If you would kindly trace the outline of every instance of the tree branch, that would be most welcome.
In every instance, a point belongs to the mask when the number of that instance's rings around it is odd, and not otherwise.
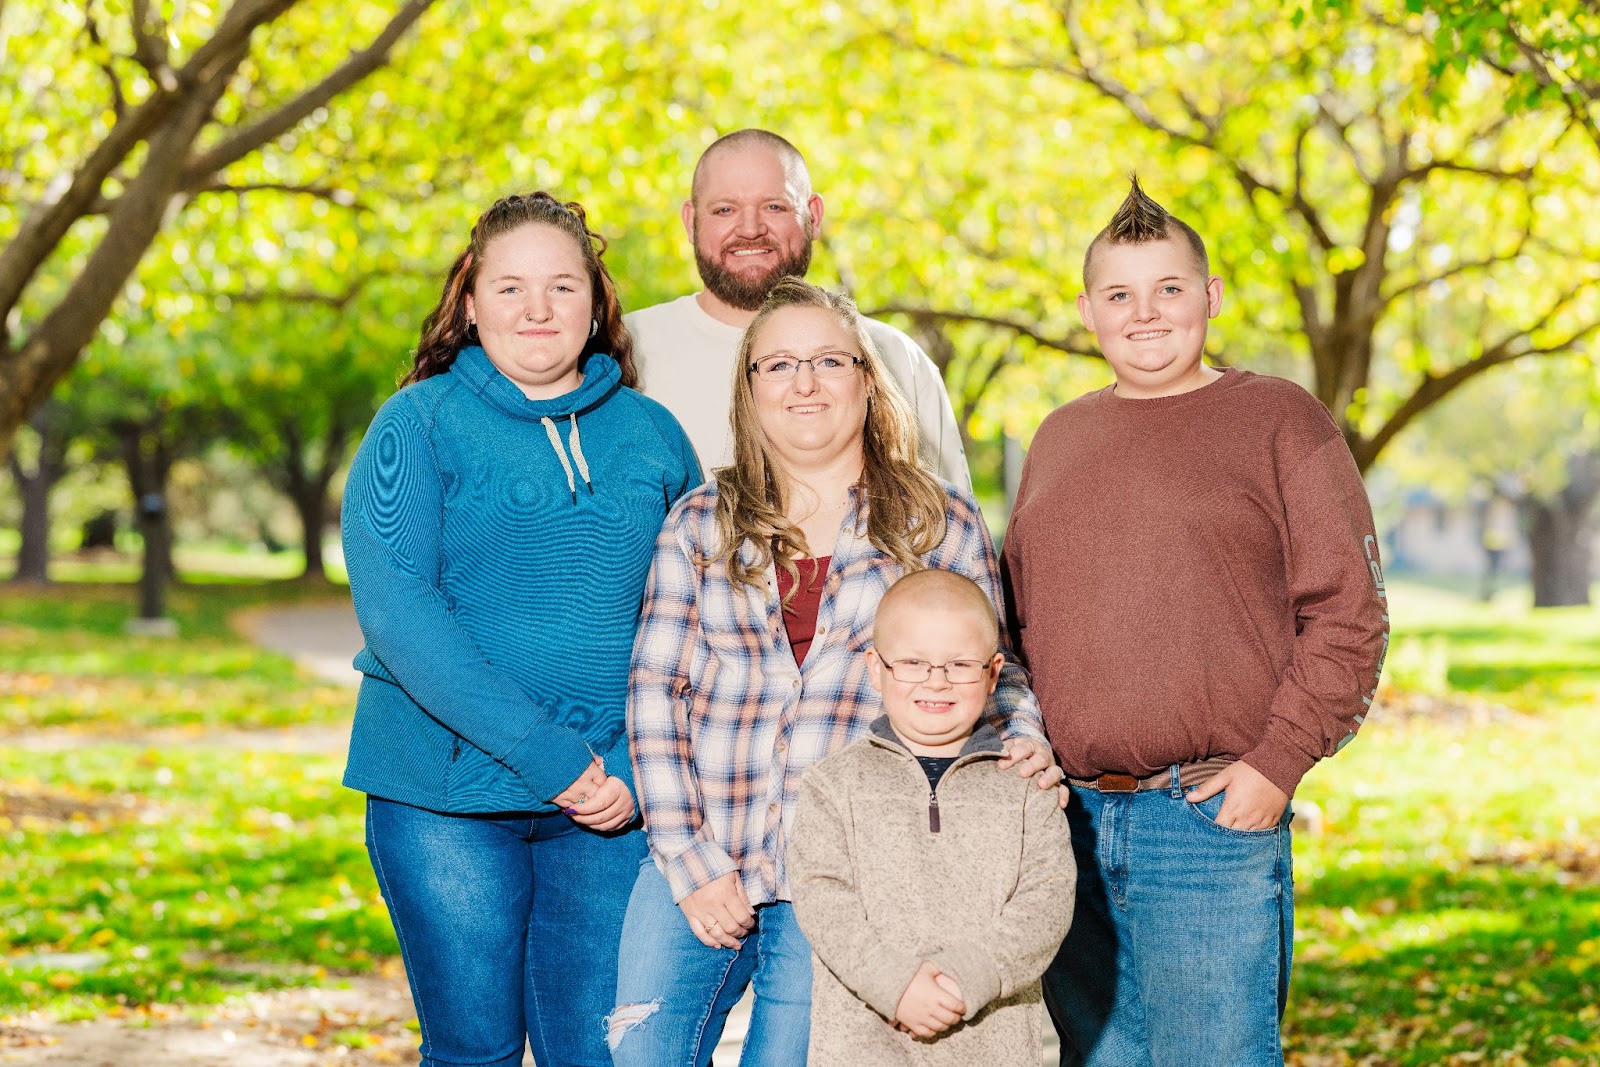
[[[297,0],[234,0],[212,37],[201,45],[179,73],[165,70],[151,95],[117,122],[84,162],[59,185],[53,184],[0,253],[0,351],[6,350],[6,319],[39,269],[73,225],[99,200],[104,181],[127,157],[139,143],[149,138],[195,92],[205,92],[214,79],[227,76],[238,65],[254,29],[282,13]]]
[[[180,182],[186,188],[198,187],[206,178],[292,129],[315,111],[386,63],[392,47],[431,5],[434,0],[408,0],[367,48],[352,53],[346,61],[318,82],[267,115],[234,131],[206,151],[190,159]]]
[[[975,313],[947,311],[922,306],[893,304],[862,312],[872,318],[895,313],[947,323],[971,323],[1004,329],[1031,340],[1040,347],[1087,358],[1104,359],[1103,354],[1087,339],[1088,331],[1080,331],[1061,337],[1052,337],[1041,332],[1030,323],[1002,316],[992,316]]]
[[[1220,121],[1217,115],[1208,113],[1202,110],[1197,103],[1179,88],[1173,89],[1188,116],[1205,130],[1208,143],[1214,143],[1217,136],[1220,131]]]
[[[1523,253],[1530,235],[1525,231],[1519,238],[1516,247],[1509,252],[1503,254],[1487,256],[1481,259],[1460,262],[1436,274],[1419,278],[1395,289],[1383,297],[1385,306],[1411,293],[1475,270],[1487,269],[1498,264],[1514,260]]]
[[[308,196],[330,202],[342,207],[350,207],[362,210],[369,210],[359,202],[353,193],[345,189],[329,186],[266,182],[234,184],[211,180],[190,191],[196,194],[205,193],[225,193],[241,195],[251,192],[268,191]]]
[[[1078,17],[1076,0],[1061,0],[1058,11],[1078,65],[1077,69],[1058,66],[1051,68],[1059,73],[1085,83],[1119,104],[1137,121],[1151,131],[1163,134],[1182,144],[1207,148],[1225,164],[1242,187],[1248,200],[1258,189],[1282,198],[1284,194],[1277,186],[1251,172],[1242,160],[1223,152],[1218,146],[1217,135],[1220,131],[1220,117],[1207,116],[1185,97],[1183,102],[1201,131],[1184,130],[1164,121],[1153,112],[1142,97],[1128,86],[1102,71],[1089,60],[1091,49]],[[1326,239],[1326,231],[1310,205],[1300,198],[1303,216],[1316,233],[1320,231],[1319,241]]]
[[[1293,157],[1293,174],[1292,191],[1288,199],[1290,209],[1303,220],[1317,245],[1325,254],[1332,251],[1338,244],[1321,218],[1319,213],[1306,197],[1304,191],[1304,144],[1312,129],[1312,124],[1301,125],[1296,135]]]
[[[965,417],[970,418],[977,406],[1005,368],[1013,362],[1009,349],[990,362],[974,388],[964,390],[962,399]]]
[[[227,85],[228,60],[235,67],[248,55],[249,37],[237,38],[233,55],[215,57],[222,69],[183,98],[175,116],[151,138],[146,161],[113,208],[105,232],[64,294],[57,299],[23,344],[12,355],[17,373],[9,379],[20,386],[21,398],[41,395],[65,374],[90,340],[161,228],[174,192],[174,181],[186,147],[209,120]]]
[[[853,271],[850,266],[837,251],[835,246],[826,233],[817,237],[816,242],[828,252],[845,293],[852,296],[856,291],[856,282]]]
[[[1565,84],[1557,78],[1550,68],[1550,57],[1544,49],[1524,38],[1514,20],[1508,23],[1507,30],[1521,55],[1528,64],[1532,75],[1543,86],[1555,88],[1561,92],[1562,99],[1575,123],[1579,125],[1599,149],[1600,147],[1600,126],[1589,107],[1600,95],[1600,86],[1587,85],[1573,76]],[[1497,67],[1504,73],[1514,76],[1513,72]]]
[[[195,196],[206,193],[241,194],[264,191],[309,196],[330,202],[342,207],[364,211],[371,210],[358,201],[352,192],[338,187],[267,182],[234,184],[214,180],[203,182],[198,188],[178,190]],[[101,197],[86,211],[85,215],[96,215],[109,213],[119,200]]]
[[[875,34],[898,48],[920,52],[953,66],[965,69],[980,69],[1011,74],[1031,74],[1046,72],[1076,78],[1078,73],[1055,62],[1048,56],[1030,55],[1024,60],[998,60],[986,57],[980,62],[974,59],[887,29],[881,29]],[[704,107],[704,103],[698,103],[694,106]]]
[[[1087,83],[1105,96],[1119,103],[1138,121],[1152,131],[1163,133],[1183,143],[1215,149],[1214,141],[1209,131],[1202,136],[1191,131],[1181,130],[1163,121],[1151,111],[1143,99],[1120,81],[1100,71],[1089,59],[1090,50],[1079,18],[1074,0],[1062,0],[1059,12],[1079,69],[1060,68],[1060,72]]]
[[[1557,316],[1581,296],[1600,285],[1600,279],[1590,278],[1579,282],[1570,287],[1554,300],[1537,321],[1522,329],[1509,333],[1493,344],[1486,347],[1485,353],[1509,349],[1522,339],[1530,338],[1533,334],[1550,326]],[[1534,354],[1551,354],[1569,348],[1589,332],[1600,326],[1600,319],[1564,342],[1553,347],[1534,350]]]
[[[119,121],[126,115],[126,102],[119,79],[113,66],[109,59],[96,60],[96,64],[106,77],[111,92],[113,113]],[[105,44],[91,6],[86,3],[84,14],[86,34],[94,51],[105,51],[109,56],[109,47]]]
[[[312,289],[292,290],[265,290],[209,291],[202,295],[214,300],[221,299],[244,305],[257,305],[277,302],[320,305],[339,310],[345,309],[357,298],[368,283],[373,280],[373,276],[363,276],[343,291],[332,293]]]
[[[1300,310],[1303,327],[1311,344],[1312,353],[1317,352],[1328,327],[1322,309],[1318,294],[1314,285],[1296,280],[1291,273],[1290,280],[1291,288]]]
[[[165,21],[158,12],[152,12],[148,0],[133,0],[130,13],[130,23],[135,44],[133,56],[146,70],[159,80],[161,71],[168,69],[168,50],[165,31]]]
[[[1570,350],[1600,330],[1600,321],[1593,321],[1557,344],[1526,348],[1514,345],[1515,338],[1511,338],[1440,375],[1425,375],[1411,394],[1370,438],[1361,439],[1353,446],[1359,469],[1365,471],[1394,437],[1424,411],[1467,382],[1488,370],[1523,358],[1552,355]]]
[[[1434,171],[1449,171],[1509,181],[1529,181],[1534,175],[1534,167],[1526,167],[1507,170],[1458,162],[1452,159],[1436,159],[1409,167],[1404,170],[1401,176],[1403,180],[1415,180],[1423,178]]]
[[[1370,185],[1373,179],[1349,135],[1353,121],[1340,119],[1333,111],[1325,97],[1319,95],[1317,99],[1317,120],[1319,125],[1333,130],[1356,172],[1363,181]]]

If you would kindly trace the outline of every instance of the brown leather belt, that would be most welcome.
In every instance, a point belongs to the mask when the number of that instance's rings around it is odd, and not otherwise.
[[[1107,773],[1092,779],[1067,778],[1069,784],[1108,793],[1130,793],[1171,788],[1172,777],[1170,768],[1144,778],[1139,778],[1123,773]],[[1213,777],[1234,761],[1223,756],[1179,765],[1179,782],[1181,789],[1199,785]]]

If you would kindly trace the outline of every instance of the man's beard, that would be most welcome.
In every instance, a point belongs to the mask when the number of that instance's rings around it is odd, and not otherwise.
[[[721,262],[704,255],[696,238],[695,245],[695,256],[700,276],[707,290],[729,306],[746,311],[758,310],[776,283],[784,277],[804,278],[809,269],[812,253],[812,242],[809,236],[798,252],[784,257],[771,271],[758,275],[739,274],[725,268]]]

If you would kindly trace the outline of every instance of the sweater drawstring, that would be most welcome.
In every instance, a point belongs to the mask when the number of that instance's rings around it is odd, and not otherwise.
[[[573,464],[569,462],[566,449],[562,445],[556,425],[550,417],[544,416],[540,420],[546,430],[548,438],[563,468],[573,504],[577,502]],[[570,435],[574,460],[577,464],[579,473],[591,495],[593,490],[586,461],[582,455],[575,414],[570,416],[572,427]]]
[[[572,452],[573,460],[591,496],[593,493],[593,487],[588,466],[582,451],[578,425],[575,412],[571,417],[570,445]]]

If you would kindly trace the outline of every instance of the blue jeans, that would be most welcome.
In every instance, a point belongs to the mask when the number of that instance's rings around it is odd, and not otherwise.
[[[695,937],[656,865],[648,859],[639,866],[623,931],[616,1008],[610,1022],[610,1043],[615,1067],[704,1067],[709,1063],[730,1011],[753,982],[755,1000],[740,1067],[805,1067],[809,1035],[812,974],[810,949],[786,901],[756,907],[756,926],[738,950],[707,947]]]
[[[1287,994],[1293,935],[1293,891],[1288,810],[1276,829],[1240,831],[1215,824],[1223,794],[1194,805],[1185,799],[1174,772],[1172,789],[1120,794],[1075,787],[1068,814],[1079,877],[1075,915],[1067,938],[1044,976],[1044,998],[1062,1042],[1062,1067],[1280,1067],[1283,1062],[1279,1025]]]
[[[583,830],[562,814],[445,815],[371,796],[367,808],[367,848],[398,937],[421,1026],[421,1067],[519,1067],[527,1043],[541,1067],[610,1066],[603,1025],[615,991],[617,950],[632,874],[646,848],[642,829],[606,835]]]

